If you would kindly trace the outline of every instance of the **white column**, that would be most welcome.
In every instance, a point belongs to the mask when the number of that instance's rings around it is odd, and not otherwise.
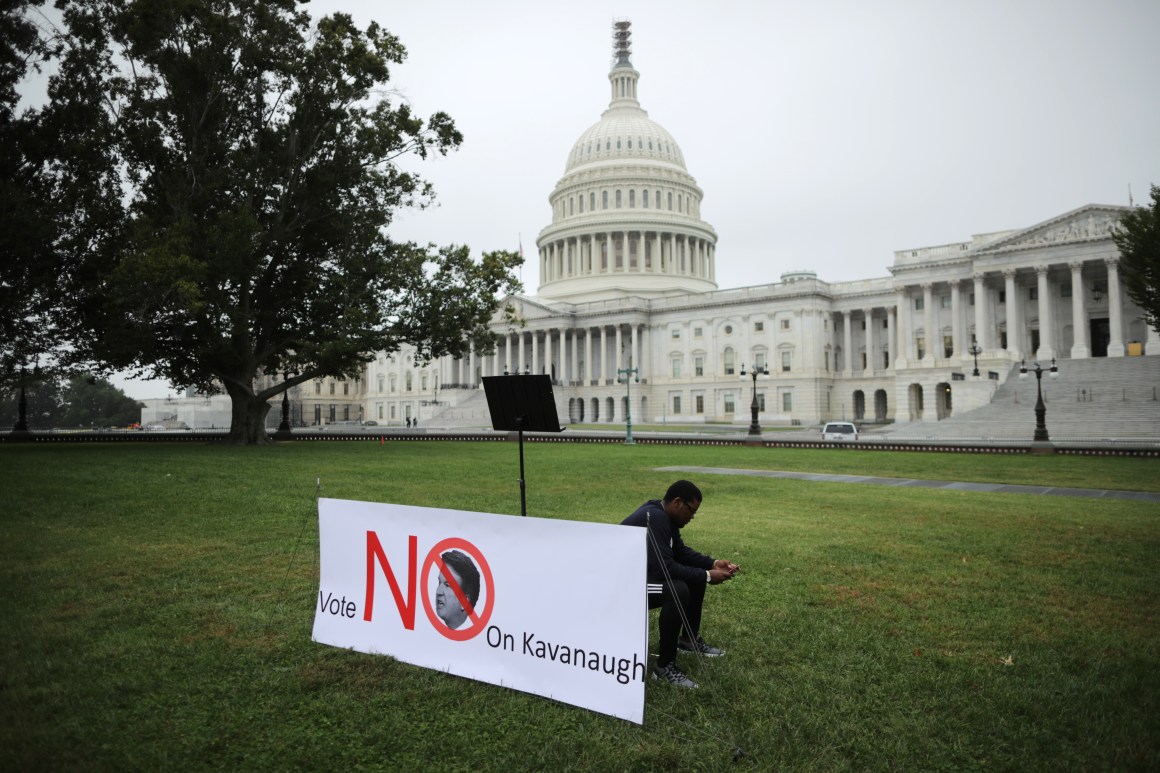
[[[630,347],[631,367],[639,369],[640,356],[639,347],[639,339],[638,335],[637,324],[633,322],[630,328]],[[639,378],[639,371],[637,375]]]
[[[538,331],[533,330],[530,334],[531,338],[531,345],[532,349],[531,354],[531,368],[532,374],[536,375],[540,374],[539,356]]]
[[[609,377],[607,363],[608,359],[607,334],[606,326],[601,325],[599,329],[599,342],[600,378],[606,381]],[[615,379],[615,374],[611,377]]]
[[[977,272],[973,274],[975,302],[975,339],[977,344],[981,349],[986,350],[990,349],[989,316],[984,281],[984,273]]]
[[[896,291],[896,303],[897,323],[895,329],[896,346],[895,363],[896,368],[907,368],[911,355],[911,341],[909,319],[909,298],[905,287],[898,287]]]
[[[585,355],[584,378],[586,385],[591,384],[595,377],[592,349],[592,331],[590,327],[584,328],[585,350]]]
[[[1108,272],[1109,318],[1110,336],[1107,357],[1122,357],[1125,353],[1123,338],[1123,315],[1121,291],[1118,272],[1118,258],[1106,258],[1105,262]]]
[[[1144,355],[1160,355],[1160,330],[1148,324],[1146,340],[1144,346]]]
[[[960,282],[957,278],[950,281],[951,295],[952,330],[952,357],[961,357],[965,354],[966,348],[963,335]]]
[[[579,381],[578,356],[578,337],[579,331],[574,328],[571,331],[570,371],[569,382]]]
[[[1072,317],[1073,339],[1070,356],[1074,359],[1086,358],[1090,357],[1090,351],[1088,339],[1088,323],[1085,305],[1085,291],[1082,279],[1082,261],[1068,263],[1071,273],[1072,299]]]
[[[1054,325],[1051,316],[1051,308],[1047,278],[1048,266],[1041,264],[1036,266],[1039,328],[1039,348],[1036,356],[1042,362],[1048,362],[1055,356],[1054,335]]]
[[[551,377],[553,376],[552,363],[553,365],[552,328],[550,328],[545,331],[545,373]]]
[[[1020,332],[1021,328],[1017,318],[1017,301],[1015,281],[1015,269],[1004,269],[1002,272],[1005,279],[1006,313],[1007,351],[1016,359],[1020,359],[1022,355],[1019,345]]]
[[[622,338],[622,325],[618,322],[615,327],[615,338],[614,361],[613,376],[614,378],[618,375],[614,372],[623,367]]]
[[[933,284],[928,282],[922,284],[924,303],[924,334],[926,350],[923,362],[929,365],[933,365],[936,358],[936,352],[941,352],[941,331],[937,330],[933,304]]]
[[[899,350],[897,342],[890,344],[891,336],[897,338],[898,318],[897,307],[887,307],[887,313],[888,323],[887,342],[886,346],[888,354],[891,355],[889,359],[888,367],[893,368],[898,357]]]
[[[843,364],[842,375],[845,377],[851,377],[853,372],[854,365],[853,361],[852,328],[851,312],[847,310],[843,312]]]
[[[865,342],[866,356],[866,367],[864,371],[864,376],[873,376],[876,366],[876,360],[874,332],[874,327],[872,315],[874,309],[870,308],[864,308],[863,312],[866,328]]]
[[[646,378],[651,368],[645,369],[645,364],[651,361],[651,350],[650,346],[651,342],[651,336],[649,332],[649,328],[646,324],[641,331],[641,341],[640,364],[636,367],[640,367],[640,371],[639,375],[642,380]]]

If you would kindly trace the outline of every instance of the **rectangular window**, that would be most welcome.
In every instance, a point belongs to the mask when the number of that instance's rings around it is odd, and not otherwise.
[[[867,353],[863,351],[860,353],[861,365],[861,370],[865,370],[867,366]]]
[[[314,390],[316,395],[320,395],[322,390],[321,389],[321,382],[316,381],[315,384],[315,390]]]
[[[916,311],[920,311],[924,310],[925,302],[925,297],[917,297],[914,299],[915,303],[914,307]]]
[[[703,331],[701,327],[694,327],[693,334],[695,338],[703,338]]]
[[[920,359],[924,358],[925,354],[925,340],[923,336],[917,336],[916,339],[916,346],[917,358]]]
[[[695,412],[698,414],[704,414],[704,395],[696,395],[695,398]]]
[[[333,381],[332,380],[329,384],[329,394],[334,395],[335,393],[335,385]]]
[[[764,371],[766,368],[766,356],[764,352],[758,352],[754,354],[754,366],[760,371]]]
[[[973,292],[969,294],[969,305],[973,307],[975,304],[975,295]]]
[[[735,412],[734,401],[734,397],[732,393],[727,393],[724,397],[724,413],[731,414]]]
[[[1028,287],[1028,296],[1029,300],[1038,300],[1038,287],[1037,286],[1033,287]]]
[[[757,393],[757,399],[759,412],[765,412],[765,393]]]
[[[865,331],[866,327],[866,320],[863,318],[860,322],[860,329]]]
[[[780,330],[786,331],[790,330],[790,319],[782,319],[780,322]]]
[[[695,376],[704,376],[704,356],[699,356],[695,358]]]
[[[672,358],[672,377],[675,379],[679,379],[681,376],[681,361],[679,357]]]
[[[380,421],[384,418],[383,407],[383,403],[376,404],[377,408],[377,417]]]
[[[788,413],[792,412],[792,392],[786,392],[782,393],[782,409],[783,413]]]
[[[949,359],[953,353],[953,338],[949,335],[943,335],[944,357]]]
[[[680,328],[674,328],[671,332],[671,336],[674,341],[680,339]]]
[[[781,368],[783,372],[789,372],[791,369],[791,353],[787,351],[783,351],[781,354]]]
[[[943,295],[939,297],[940,308],[945,309],[949,309],[952,307],[951,300],[951,296],[947,295]]]
[[[754,328],[755,332],[763,332],[764,328],[764,324],[761,320],[754,323]]]
[[[1006,295],[1005,290],[999,290],[998,293],[998,304],[1005,304],[1006,299]]]
[[[343,394],[345,395],[349,395],[349,383],[345,382],[343,384]]]
[[[1060,285],[1060,298],[1068,298],[1072,297],[1072,286],[1070,282]]]
[[[681,414],[681,396],[673,396],[672,400],[673,414]]]

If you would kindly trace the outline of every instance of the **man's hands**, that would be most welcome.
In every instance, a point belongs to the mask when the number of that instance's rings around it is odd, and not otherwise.
[[[735,564],[724,559],[718,559],[714,561],[713,569],[709,570],[710,584],[720,584],[732,578],[741,571],[739,565]]]

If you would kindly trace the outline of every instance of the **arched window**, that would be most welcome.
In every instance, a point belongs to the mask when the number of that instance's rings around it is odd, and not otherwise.
[[[607,209],[609,204],[608,190],[602,191],[602,209]]]
[[[621,208],[622,204],[622,193],[620,189],[615,190],[615,208]]]
[[[628,192],[628,204],[629,208],[635,208],[635,189],[630,189]]]
[[[649,208],[649,192],[646,188],[642,193],[643,208]]]
[[[673,208],[673,204],[672,193],[671,191],[667,193],[667,209],[671,212]]]
[[[730,376],[735,374],[735,361],[734,352],[731,347],[726,347],[723,352],[724,375]]]
[[[579,213],[583,214],[584,210],[584,198],[582,194],[578,197]]]

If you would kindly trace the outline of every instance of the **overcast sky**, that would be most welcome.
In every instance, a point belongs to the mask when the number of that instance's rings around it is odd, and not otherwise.
[[[632,21],[632,63],[640,73],[639,96],[643,108],[676,139],[704,195],[701,215],[717,231],[717,282],[723,288],[769,283],[792,269],[810,269],[829,282],[888,276],[894,251],[966,240],[978,233],[1027,227],[1089,203],[1128,204],[1129,186],[1137,203],[1148,201],[1150,182],[1160,183],[1160,97],[1154,75],[1160,15],[1158,0],[838,0],[586,1],[562,4],[531,0],[408,2],[314,0],[311,13],[350,12],[360,24],[374,19],[401,38],[410,56],[392,72],[392,85],[423,116],[440,109],[452,115],[466,140],[459,151],[416,167],[437,189],[437,208],[400,214],[390,231],[398,239],[470,245],[474,253],[523,245],[528,261],[521,275],[529,295],[539,287],[535,237],[551,221],[548,199],[573,144],[608,105],[612,20]],[[165,386],[127,382],[124,387],[134,397],[164,396]]]

